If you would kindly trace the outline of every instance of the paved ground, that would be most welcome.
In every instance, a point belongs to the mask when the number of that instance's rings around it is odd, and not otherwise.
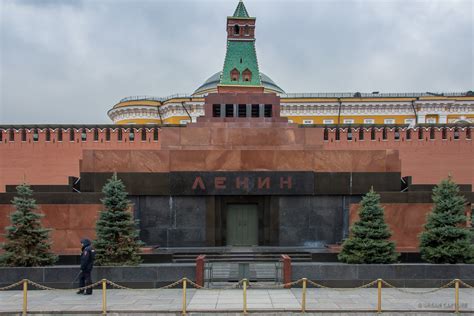
[[[180,312],[182,307],[182,289],[147,290],[107,290],[107,306],[109,311],[122,312]],[[309,288],[307,294],[307,311],[340,311],[352,312],[357,311],[371,311],[376,309],[377,299],[377,290],[373,288],[349,290],[345,289],[319,289]],[[100,290],[95,290],[92,296],[77,295],[71,290],[57,290],[53,291],[28,291],[28,310],[34,312],[48,312],[61,311],[66,314],[74,312],[97,312],[101,310],[102,304],[102,295]],[[452,311],[454,307],[454,289],[445,289],[424,295],[403,293],[394,289],[384,288],[382,292],[382,309],[388,311],[404,310],[419,311],[437,310],[444,312]],[[243,294],[241,289],[213,290],[201,290],[189,289],[187,293],[187,311],[204,312],[237,312],[242,311]],[[301,310],[302,289],[248,289],[248,311],[277,311],[286,312]],[[0,312],[20,312],[22,304],[22,291],[2,291],[0,295]],[[474,315],[474,289],[464,289],[460,289],[460,310],[469,311]],[[425,291],[429,289],[409,289],[413,291]]]

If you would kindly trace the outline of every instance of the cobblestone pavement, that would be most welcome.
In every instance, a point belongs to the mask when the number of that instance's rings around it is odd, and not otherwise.
[[[180,312],[182,307],[182,289],[166,289],[162,290],[146,289],[144,290],[107,290],[107,307],[110,312]],[[373,288],[365,289],[321,289],[309,288],[307,292],[307,311],[343,311],[352,312],[357,311],[366,312],[375,310],[377,305],[377,289]],[[99,312],[102,307],[102,294],[100,290],[95,290],[92,296],[78,295],[72,290],[63,290],[45,291],[37,290],[28,292],[28,310],[34,312],[90,312]],[[423,294],[414,294],[404,293],[394,289],[384,288],[382,292],[382,309],[388,311],[433,311],[448,312],[454,310],[454,288],[443,289],[433,293]],[[243,301],[243,294],[242,289],[210,290],[206,289],[198,290],[190,288],[187,292],[187,311],[204,312],[237,312],[242,311]],[[301,309],[302,289],[249,289],[247,301],[249,311],[278,311],[282,312],[297,311]],[[0,312],[17,312],[21,311],[23,296],[21,291],[2,291],[0,295]],[[460,293],[460,305],[461,311],[470,311],[474,316],[474,289],[461,288]],[[408,289],[412,291],[425,291],[430,289]]]

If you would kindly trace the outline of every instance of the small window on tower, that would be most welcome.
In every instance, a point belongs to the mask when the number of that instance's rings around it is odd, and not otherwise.
[[[231,76],[231,81],[238,81],[240,76],[240,72],[235,68],[233,69],[232,69],[230,74]]]
[[[239,25],[234,25],[234,35],[239,35],[240,31],[240,29]]]
[[[249,27],[250,26],[246,25],[245,24],[244,31],[245,36],[249,36]]]
[[[221,115],[221,105],[219,104],[213,104],[213,117],[220,117]]]
[[[241,117],[246,117],[247,115],[247,105],[245,104],[239,104],[238,107],[238,116]]]
[[[232,104],[226,104],[225,109],[225,116],[228,117],[233,117],[234,115],[234,105]]]
[[[272,117],[272,105],[270,104],[265,104],[264,107],[264,117]]]
[[[243,78],[243,82],[244,81],[248,82],[251,81],[252,77],[252,73],[248,68],[244,70],[242,74]]]
[[[252,104],[251,109],[251,117],[259,117],[259,104]]]

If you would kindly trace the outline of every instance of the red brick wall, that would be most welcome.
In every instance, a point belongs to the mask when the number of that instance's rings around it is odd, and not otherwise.
[[[95,239],[95,224],[99,213],[102,208],[101,204],[44,204],[39,206],[38,211],[45,215],[42,219],[42,223],[44,227],[53,229],[50,234],[53,244],[52,250],[57,253],[78,253],[80,250],[80,239],[86,237],[90,239]],[[0,229],[10,225],[9,214],[14,210],[12,205],[6,204],[0,204]],[[0,243],[5,240],[2,232],[0,235]]]
[[[324,128],[300,128],[294,124],[278,123],[261,123],[253,125],[246,123],[193,123],[186,128],[168,127],[160,130],[160,139],[157,143],[152,140],[152,131],[147,132],[147,141],[141,142],[140,131],[136,132],[134,143],[127,140],[128,133],[124,131],[124,141],[117,142],[117,132],[112,132],[111,141],[106,143],[103,130],[99,134],[99,141],[93,142],[93,131],[88,131],[87,141],[83,143],[77,130],[75,142],[69,142],[69,135],[67,131],[63,131],[63,142],[55,142],[56,132],[52,132],[52,142],[45,142],[44,132],[40,130],[39,142],[33,142],[31,133],[27,133],[27,142],[20,141],[20,133],[16,131],[15,142],[8,142],[8,132],[3,131],[3,140],[0,144],[0,192],[5,192],[5,184],[17,184],[25,181],[31,184],[67,184],[68,176],[79,176],[79,163],[83,150],[95,149],[106,150],[124,149],[133,151],[146,149],[191,150],[202,149],[200,161],[195,162],[196,166],[215,161],[214,168],[220,165],[233,169],[231,161],[226,162],[228,150],[242,150],[269,151],[263,154],[256,153],[256,165],[264,163],[275,170],[291,168],[296,164],[305,167],[307,162],[307,151],[320,150],[321,164],[313,164],[315,171],[370,171],[380,152],[387,150],[395,158],[389,165],[396,166],[399,155],[401,162],[401,171],[403,176],[412,176],[414,184],[435,183],[451,174],[458,183],[474,185],[474,169],[471,164],[474,159],[474,147],[472,139],[466,139],[466,129],[460,129],[458,141],[454,139],[454,132],[451,128],[447,134],[447,140],[441,140],[441,130],[435,129],[435,140],[429,139],[429,131],[425,130],[423,139],[419,141],[416,129],[412,131],[412,140],[405,140],[405,130],[401,131],[401,140],[394,140],[394,130],[387,130],[387,140],[382,140],[382,131],[377,129],[375,141],[370,140],[370,131],[365,131],[365,141],[358,140],[358,129],[353,129],[353,140],[347,141],[347,129],[340,129],[340,140],[335,140],[335,129],[328,130],[328,140],[324,141]],[[125,161],[125,157],[118,154],[116,160],[129,165],[128,170],[151,171],[136,154],[134,161]],[[175,155],[187,155],[189,160],[193,160],[195,156],[185,152]],[[160,159],[170,155],[153,152]],[[386,171],[397,171],[397,167]],[[353,159],[346,156],[357,157]]]
[[[381,203],[384,208],[385,220],[389,226],[392,233],[391,241],[392,240],[396,242],[397,251],[415,251],[418,249],[419,241],[418,235],[423,231],[423,225],[425,224],[427,215],[432,211],[433,204],[429,203],[418,203],[414,204],[402,203],[397,204],[393,203]],[[358,220],[358,214],[359,204],[351,204],[349,219],[349,224],[351,225]],[[469,211],[466,208],[466,213]]]
[[[430,139],[430,128],[424,130],[423,139],[418,139],[418,129],[412,131],[412,139],[407,141],[405,129],[400,131],[400,140],[394,140],[394,130],[387,130],[387,140],[382,139],[382,129],[376,130],[376,140],[370,140],[370,131],[365,131],[363,141],[358,140],[358,130],[353,129],[353,140],[347,140],[347,129],[340,129],[340,140],[336,140],[335,130],[329,130],[328,140],[323,142],[323,148],[326,150],[370,150],[391,149],[398,150],[401,163],[401,168],[402,176],[412,176],[413,184],[433,184],[438,182],[449,175],[451,175],[457,183],[470,184],[474,187],[474,144],[473,140],[467,138],[467,128],[459,128],[459,139],[454,139],[454,129],[450,128],[447,132],[447,139],[443,141],[441,129],[434,128],[434,139]],[[471,128],[471,135],[474,135],[474,128]]]
[[[75,131],[75,139],[72,143],[69,139],[69,129],[63,131],[63,142],[57,142],[57,131],[51,132],[51,141],[46,142],[45,130],[39,130],[39,140],[34,143],[32,131],[28,131],[26,141],[21,141],[21,131],[15,131],[15,138],[13,142],[9,141],[9,131],[3,131],[3,140],[0,144],[0,192],[5,192],[5,185],[13,185],[25,182],[32,184],[68,184],[68,176],[79,176],[79,161],[82,157],[82,151],[86,149],[156,149],[160,148],[160,143],[153,140],[153,130],[147,130],[147,141],[141,141],[141,129],[135,131],[135,140],[131,143],[128,138],[128,130],[124,129],[122,142],[117,140],[117,131],[111,131],[111,141],[105,141],[105,131],[99,131],[99,141],[94,141],[92,129],[87,131],[87,140],[82,142],[80,130]]]

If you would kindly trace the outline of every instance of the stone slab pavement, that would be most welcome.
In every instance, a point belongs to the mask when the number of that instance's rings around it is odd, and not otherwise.
[[[178,314],[182,308],[182,289],[159,289],[127,290],[107,289],[107,308],[110,314],[117,313],[121,315],[131,314],[168,313]],[[322,289],[310,288],[307,291],[306,306],[307,312],[326,312],[341,315],[341,312],[358,312],[369,315],[377,307],[377,289],[373,288],[359,289]],[[92,296],[78,295],[72,290],[34,290],[28,292],[28,311],[38,314],[60,313],[64,315],[77,314],[100,313],[102,306],[102,290],[95,290]],[[413,294],[401,292],[397,289],[385,288],[382,291],[382,310],[390,312],[411,311],[417,314],[421,312],[436,311],[444,314],[454,310],[454,289],[450,288],[439,290],[433,293],[421,294]],[[223,314],[229,312],[236,314],[242,311],[243,303],[243,289],[187,289],[187,311],[205,315],[206,312]],[[247,302],[249,312],[259,312],[269,315],[276,313],[285,314],[301,311],[302,288],[292,289],[248,289]],[[21,311],[23,296],[21,291],[1,291],[0,296],[0,314],[17,313]],[[460,292],[460,310],[474,315],[474,289],[462,288]],[[423,292],[431,289],[407,289],[414,292]]]

